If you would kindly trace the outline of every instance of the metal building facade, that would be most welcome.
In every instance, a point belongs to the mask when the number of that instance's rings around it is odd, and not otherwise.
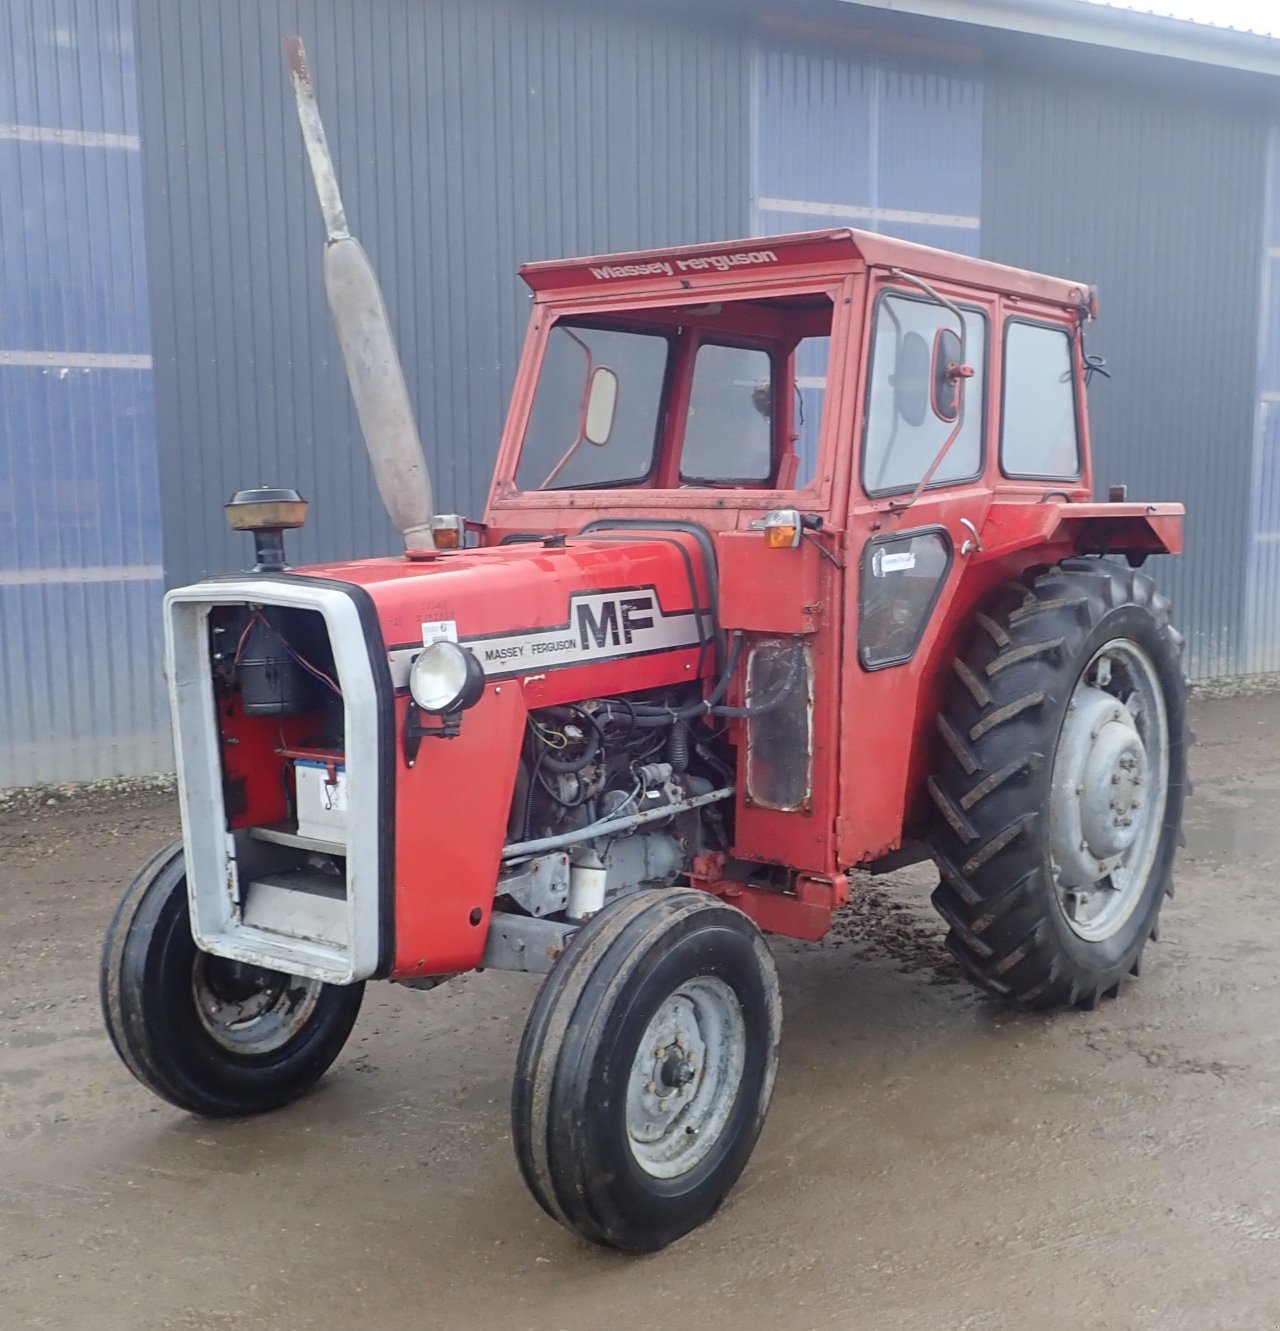
[[[482,503],[528,307],[515,269],[522,260],[846,223],[1099,283],[1104,317],[1091,338],[1116,375],[1092,390],[1100,482],[1189,504],[1188,555],[1156,570],[1177,599],[1194,676],[1280,671],[1280,154],[1276,92],[1265,81],[1130,53],[1107,53],[833,0],[747,5],[721,0],[374,0],[204,0],[3,0],[11,39],[0,55],[0,173],[5,299],[0,322],[0,784],[166,767],[156,625],[161,566],[170,585],[244,563],[248,550],[226,530],[220,506],[235,487],[266,482],[297,485],[313,502],[309,527],[289,540],[297,560],[390,552],[397,545],[374,492],[324,305],[319,262],[322,235],[284,73],[281,37],[305,36],[351,217],[383,280],[442,505],[475,511]],[[98,653],[91,676],[74,670],[86,642]],[[13,350],[54,360],[4,361]]]
[[[1091,348],[1107,357],[1111,380],[1094,379],[1090,401],[1099,494],[1111,483],[1127,483],[1133,496],[1177,499],[1187,504],[1186,556],[1156,562],[1157,577],[1176,603],[1192,675],[1218,677],[1267,669],[1253,649],[1255,631],[1280,628],[1280,585],[1272,581],[1270,603],[1251,624],[1247,611],[1249,555],[1256,542],[1252,510],[1256,381],[1267,127],[1259,108],[1137,88],[1035,68],[1006,72],[988,85],[984,191],[987,252],[1026,267],[1056,266],[1099,285],[1102,317],[1090,332]]]
[[[313,502],[308,527],[289,542],[299,560],[391,552],[399,546],[377,499],[334,342],[319,272],[323,232],[304,160],[281,48],[283,34],[304,35],[351,223],[380,273],[440,504],[474,512],[482,506],[527,315],[527,291],[515,271],[525,259],[741,235],[747,230],[751,65],[748,35],[668,10],[484,0],[387,0],[375,5],[319,0],[245,5],[226,0],[194,5],[138,0],[151,260],[167,574],[172,582],[243,564],[247,549],[227,531],[220,506],[237,487],[268,482],[295,485]]]
[[[163,583],[131,0],[5,0],[0,18],[0,786],[161,770],[171,761],[159,671],[159,600]]]

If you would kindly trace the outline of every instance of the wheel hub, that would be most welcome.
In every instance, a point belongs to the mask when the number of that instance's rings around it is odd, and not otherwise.
[[[639,1166],[653,1177],[674,1178],[693,1168],[712,1148],[728,1122],[745,1066],[746,1032],[741,1006],[734,991],[718,977],[700,976],[684,984],[661,1004],[641,1038],[628,1083],[626,1126],[632,1152]]]
[[[1117,639],[1098,651],[1082,674],[1068,705],[1055,752],[1050,799],[1051,857],[1055,887],[1069,924],[1080,937],[1093,941],[1109,937],[1124,923],[1143,893],[1157,844],[1167,784],[1168,738],[1161,684],[1149,659],[1135,643]]]
[[[220,1046],[233,1053],[256,1056],[272,1053],[284,1046],[303,1029],[314,1013],[323,989],[321,982],[197,952],[192,971],[192,992],[196,1013],[203,1028]]]

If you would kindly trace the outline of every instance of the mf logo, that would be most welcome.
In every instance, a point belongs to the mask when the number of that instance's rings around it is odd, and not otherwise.
[[[637,632],[654,628],[655,599],[652,592],[633,592],[591,597],[589,601],[584,599],[576,604],[576,627],[580,648],[586,651],[631,645]]]

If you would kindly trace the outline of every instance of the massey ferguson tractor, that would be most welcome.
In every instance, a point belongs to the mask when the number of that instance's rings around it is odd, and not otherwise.
[[[326,284],[373,467],[407,549],[399,556],[289,569],[282,536],[307,508],[292,490],[244,490],[227,507],[231,523],[256,539],[256,567],[168,593],[165,642],[184,835],[131,883],[109,929],[101,980],[107,1026],[123,1062],[154,1093],[198,1116],[248,1115],[285,1105],[316,1083],[347,1041],[368,979],[426,988],[473,969],[545,973],[518,1051],[512,1106],[514,1148],[526,1183],[548,1215],[595,1242],[637,1252],[667,1245],[712,1215],[745,1167],[768,1109],[780,1050],[780,993],[765,933],[818,941],[867,872],[932,858],[949,948],[976,985],[1019,1008],[1093,1007],[1138,973],[1170,883],[1183,806],[1186,738],[1179,636],[1144,561],[1181,548],[1181,505],[1092,499],[1084,332],[1095,306],[1089,287],[872,234],[837,230],[526,265],[533,309],[483,519],[436,513],[382,301],[366,259],[347,229],[300,47],[293,77],[326,220]]]

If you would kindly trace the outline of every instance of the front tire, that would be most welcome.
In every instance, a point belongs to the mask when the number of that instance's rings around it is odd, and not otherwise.
[[[1102,997],[1116,994],[1125,976],[1138,974],[1145,942],[1155,934],[1180,834],[1185,782],[1185,684],[1180,665],[1181,637],[1169,622],[1169,603],[1142,573],[1103,559],[1074,559],[1023,584],[1006,584],[976,621],[974,641],[954,663],[954,684],[938,719],[939,763],[927,786],[937,813],[930,843],[942,878],[932,900],[949,927],[947,944],[975,984],[1022,1007],[1096,1006]]]
[[[107,1030],[121,1060],[144,1086],[173,1105],[203,1117],[244,1116],[275,1109],[299,1097],[329,1068],[347,1040],[360,1007],[364,985],[337,986],[222,959],[199,951],[191,935],[183,850],[179,842],[158,854],[129,885],[108,929],[100,974],[100,997]]]
[[[771,955],[758,929],[744,914],[701,892],[680,889],[632,893],[605,908],[575,937],[538,994],[520,1046],[513,1095],[513,1134],[521,1172],[537,1200],[552,1217],[596,1243],[637,1253],[662,1248],[697,1227],[715,1212],[745,1167],[764,1122],[776,1073],[781,1016],[777,979]]]

